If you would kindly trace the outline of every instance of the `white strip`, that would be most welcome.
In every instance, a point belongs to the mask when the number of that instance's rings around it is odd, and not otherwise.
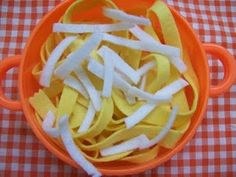
[[[148,71],[156,66],[156,62],[154,61],[150,61],[152,62],[149,62],[140,67],[136,72],[141,76],[147,73]]]
[[[120,144],[109,147],[101,150],[100,152],[102,156],[107,156],[116,154],[126,152],[128,151],[137,149],[142,147],[143,145],[141,144],[145,144],[145,145],[149,144],[149,139],[143,134],[141,135],[124,142]]]
[[[96,48],[100,43],[102,39],[102,33],[95,33],[91,35],[91,36],[85,43],[82,47],[72,53],[68,55],[67,60],[62,64],[55,70],[55,75],[62,79],[64,79],[67,75],[71,74],[69,73],[71,72],[79,67],[81,62],[89,56],[90,52]]]
[[[168,85],[161,89],[157,91],[155,95],[159,96],[162,95],[173,95],[185,87],[189,85],[189,83],[188,82],[181,78],[177,80]]]
[[[72,76],[68,76],[64,81],[64,84],[76,90],[87,99],[89,98],[89,96],[87,92],[83,86],[77,79]]]
[[[177,112],[178,112],[178,108],[176,106],[174,107],[173,107],[172,111],[167,123],[163,128],[160,133],[146,144],[141,144],[141,149],[149,148],[150,147],[156,144],[164,138],[167,134],[171,128],[175,120]]]
[[[75,72],[76,74],[76,75],[83,85],[85,89],[86,89],[89,96],[91,100],[96,111],[100,111],[101,107],[101,101],[100,96],[96,89],[91,82],[84,71],[83,70],[81,67],[80,70]]]
[[[92,102],[90,101],[86,115],[79,129],[78,128],[78,133],[81,133],[87,131],[91,125],[94,119],[94,118],[96,111],[93,106]]]
[[[140,78],[139,76],[134,69],[127,64],[117,53],[108,47],[106,46],[102,46],[97,52],[101,57],[105,58],[107,56],[111,61],[112,59],[115,65],[115,68],[120,72],[127,76],[132,82],[136,84],[138,83]]]
[[[133,15],[128,14],[120,10],[107,8],[104,8],[103,12],[105,16],[113,19],[123,21],[128,22],[132,24],[148,25],[149,26],[151,25],[151,21],[150,20],[146,18]]]
[[[98,77],[102,79],[104,79],[104,66],[98,62],[94,59],[90,59],[87,68],[89,71]],[[116,73],[114,73],[113,78],[113,85],[118,88],[119,88],[124,91],[128,91],[131,86],[130,84],[123,79]]]
[[[129,116],[125,119],[125,123],[127,128],[131,128],[144,119],[153,109],[156,109],[154,108],[160,104],[155,104],[147,103],[142,106],[136,111],[131,115]],[[165,87],[155,93],[155,96],[166,95],[173,95],[188,85],[188,84],[185,80],[181,79],[179,79],[177,80]]]
[[[133,27],[134,25],[130,23],[126,23],[122,22],[121,23],[111,24],[72,24],[54,23],[53,26],[53,32],[57,32],[72,33],[88,33],[105,32],[109,32],[118,31],[127,30]]]
[[[152,43],[159,44],[159,42],[157,41],[150,35],[141,29],[140,27],[136,26],[134,27],[129,30],[135,37],[141,41],[152,42]],[[182,59],[181,59],[178,57],[174,57],[170,55],[168,55],[168,58],[173,65],[177,68],[180,73],[186,72],[187,68],[185,64]]]
[[[81,153],[79,148],[78,147],[74,142],[70,132],[68,122],[68,117],[66,116],[64,116],[59,119],[59,127],[62,141],[67,151],[73,160],[80,166],[89,174],[87,175],[91,175],[94,177],[96,176],[97,177],[101,176],[101,174],[92,163],[87,160]]]
[[[62,40],[55,48],[50,55],[42,71],[42,72],[39,83],[40,83],[41,86],[48,87],[50,86],[50,83],[52,75],[55,65],[60,58],[63,53],[65,50],[71,43],[73,41],[77,38],[73,36],[71,36]]]
[[[101,57],[103,58],[104,64],[104,79],[103,86],[102,95],[107,98],[111,96],[112,90],[113,77],[114,69],[114,64],[115,64],[109,53],[105,51],[100,51],[102,50],[101,48],[98,52]]]
[[[160,104],[152,104],[148,103],[146,104],[145,104],[135,111],[132,115],[128,116],[125,120],[125,124],[127,128],[127,129],[131,128],[143,120],[155,107],[159,105]]]
[[[133,87],[133,86],[129,88],[128,93],[129,94],[148,101],[150,103],[156,103],[169,102],[171,99],[172,95],[168,94],[169,95],[165,94],[166,95],[162,94],[159,95],[151,94],[140,89],[136,87]]]
[[[59,137],[60,133],[58,129],[57,128],[53,128],[53,125],[56,117],[55,116],[53,112],[51,111],[49,111],[46,115],[46,116],[43,121],[42,124],[42,128],[46,134],[47,133],[50,137],[51,136],[55,138]]]
[[[180,56],[180,49],[172,46],[155,43],[143,41],[132,40],[124,38],[119,37],[114,35],[108,34],[105,33],[103,36],[103,40],[110,42],[114,44],[123,46],[134,49],[151,52],[154,52],[169,56],[178,57]]]
[[[187,67],[184,62],[181,58],[177,57],[169,56],[171,57],[168,57],[169,60],[171,64],[172,64],[177,68],[180,73],[184,73],[187,69]]]
[[[151,42],[155,43],[159,43],[159,42],[155,40],[152,36],[147,33],[139,27],[136,25],[136,26],[128,30],[135,36],[135,37],[141,41]]]

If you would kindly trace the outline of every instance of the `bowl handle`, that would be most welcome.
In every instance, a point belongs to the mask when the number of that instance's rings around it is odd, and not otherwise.
[[[224,76],[223,81],[219,84],[215,86],[210,86],[210,91],[209,93],[211,97],[215,97],[223,93],[229,89],[232,86],[236,79],[236,63],[233,56],[224,48],[218,45],[209,43],[204,43],[203,46],[206,52],[218,58],[219,58],[223,65],[224,69]]]
[[[8,109],[13,110],[22,110],[21,102],[18,100],[14,100],[16,101],[11,100],[4,95],[2,88],[2,80],[3,80],[5,76],[7,71],[12,68],[20,65],[20,60],[22,57],[21,55],[18,55],[4,59],[0,61],[0,106],[1,106]]]

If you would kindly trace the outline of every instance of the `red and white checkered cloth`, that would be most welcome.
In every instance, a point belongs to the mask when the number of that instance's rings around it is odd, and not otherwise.
[[[191,174],[191,176],[236,176],[236,84],[226,93],[216,98],[210,98],[208,103],[207,112],[201,125],[197,130],[196,134],[192,140],[187,144],[183,150],[175,155],[172,159],[158,167],[137,176],[186,176]],[[15,112],[0,108],[0,176],[41,176],[67,176],[86,176],[82,170],[78,170],[66,164],[53,155],[40,143],[31,130],[26,121],[22,112]],[[211,0],[207,1],[201,0],[178,0],[178,2],[173,0],[167,0],[167,3],[172,6],[184,16],[192,25],[202,42],[207,42],[216,43],[226,48],[236,57],[236,0],[223,1],[219,0]],[[52,8],[60,2],[60,0],[0,0],[0,61],[8,56],[21,54],[27,38],[39,19]],[[7,75],[4,88],[6,95],[13,99],[17,99],[17,72],[15,69],[9,71]],[[223,68],[220,62],[210,60],[212,84],[217,84],[218,80],[223,79]]]

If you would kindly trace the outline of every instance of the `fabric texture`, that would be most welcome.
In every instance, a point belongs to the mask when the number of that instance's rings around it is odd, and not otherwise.
[[[188,175],[195,176],[232,176],[236,175],[236,84],[234,84],[229,91],[216,98],[210,98],[208,102],[207,111],[202,122],[193,138],[185,147],[181,152],[179,152],[168,161],[156,168],[135,176],[184,176]],[[22,112],[12,111],[0,107],[0,176],[32,176],[36,177],[47,176],[78,176],[80,177],[87,176],[82,170],[78,170],[68,165],[61,161],[47,150],[39,141],[33,133],[26,121]],[[228,51],[236,57],[236,0],[223,1],[219,0],[206,1],[200,0],[195,1],[189,0],[167,0],[166,2],[177,10],[181,15],[185,17],[192,26],[202,42],[211,43],[216,43],[228,49]],[[0,62],[7,57],[22,53],[25,43],[31,32],[39,20],[49,11],[55,6],[60,3],[60,0],[0,0]],[[18,70],[15,68],[8,71],[5,80],[3,88],[6,95],[12,99],[18,99],[17,78]],[[211,84],[215,85],[223,78],[224,72],[222,64],[218,60],[213,60],[208,56],[211,73]]]

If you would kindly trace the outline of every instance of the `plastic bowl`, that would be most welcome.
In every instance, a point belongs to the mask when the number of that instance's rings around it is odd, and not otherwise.
[[[179,151],[183,148],[186,143],[192,138],[204,115],[206,108],[209,96],[216,96],[227,90],[234,82],[236,74],[236,65],[233,56],[228,53],[226,49],[214,44],[202,44],[187,21],[174,10],[170,7],[176,21],[180,33],[183,45],[187,50],[191,60],[194,69],[197,75],[199,81],[200,89],[198,106],[196,111],[192,118],[191,125],[183,137],[178,143],[175,148],[159,154],[155,159],[143,164],[119,163],[109,163],[95,164],[104,175],[121,175],[136,174],[155,167],[168,160]],[[58,21],[73,0],[68,0],[61,3],[45,16],[36,27],[27,42],[23,55],[19,55],[4,59],[0,64],[0,83],[7,71],[8,70],[16,66],[20,68],[18,86],[19,88],[20,100],[14,101],[5,97],[0,85],[0,105],[11,110],[23,110],[25,116],[34,133],[49,151],[65,162],[75,167],[80,168],[70,157],[67,152],[56,144],[43,132],[36,119],[32,108],[29,104],[28,99],[35,92],[38,90],[39,86],[31,74],[32,69],[39,60],[40,59],[39,55],[41,46],[51,32],[53,23]],[[209,73],[209,68],[206,56],[206,53],[211,54],[220,59],[224,67],[224,79],[218,86],[210,86]],[[147,8],[151,6],[154,1],[152,0],[113,0],[121,9],[126,10],[134,6],[138,7]],[[89,15],[96,16],[95,12]],[[130,6],[126,6],[128,2]]]

